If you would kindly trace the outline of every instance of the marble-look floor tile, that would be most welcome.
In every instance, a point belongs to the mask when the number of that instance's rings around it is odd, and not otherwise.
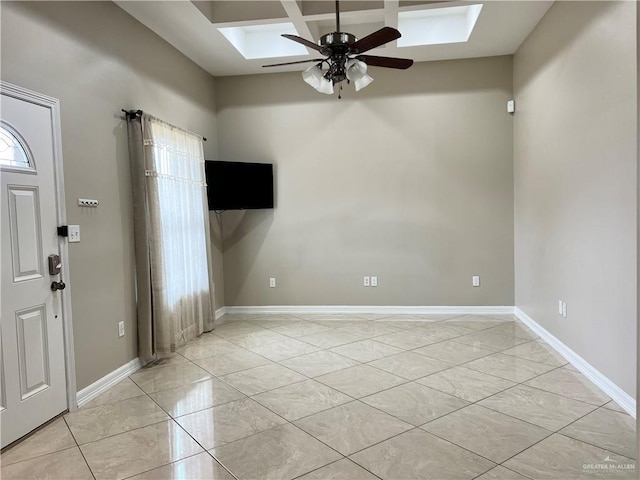
[[[500,377],[516,382],[523,382],[537,376],[556,368],[550,365],[535,362],[518,357],[497,353],[467,363],[464,367],[474,370]]]
[[[572,371],[565,369],[557,369],[526,382],[525,384],[536,388],[568,397],[577,400],[599,406],[603,405],[611,400],[608,396],[592,383],[581,373]]]
[[[568,364],[562,366],[561,368],[566,369],[571,371],[576,372],[582,373],[578,368],[570,363],[566,363]]]
[[[367,362],[385,357],[391,355],[404,352],[403,350],[371,339],[367,339],[356,342],[332,348],[331,351],[360,362]]]
[[[236,322],[232,323],[227,323],[216,327],[212,332],[215,335],[222,338],[227,338],[240,335],[245,335],[250,334],[255,332],[264,331],[263,327],[250,322]]]
[[[285,420],[251,399],[246,398],[240,400],[179,417],[176,420],[184,429],[206,449],[210,449],[285,423]]]
[[[453,340],[456,342],[466,344],[489,350],[496,352],[510,348],[512,348],[523,343],[529,342],[531,340],[514,337],[509,337],[504,335],[492,334],[485,331],[478,332],[458,337]]]
[[[353,366],[358,365],[358,362],[335,353],[325,350],[291,358],[280,362],[284,366],[304,375],[308,377],[314,377],[322,375]]]
[[[362,337],[338,330],[338,328],[326,331],[304,336],[298,338],[298,340],[323,348],[329,348],[362,340]]]
[[[637,447],[635,420],[628,415],[603,408],[600,408],[581,418],[563,429],[559,433],[630,458],[635,458]]]
[[[296,421],[295,424],[310,434],[344,455],[348,455],[412,428],[409,424],[384,413],[360,402],[354,401]]]
[[[588,413],[597,407],[520,384],[516,386],[480,401],[480,405],[540,426],[549,430],[556,431]]]
[[[233,476],[228,472],[207,452],[203,452],[193,456],[159,467],[138,475],[129,478],[128,480],[234,480]]]
[[[494,467],[494,463],[426,432],[419,429],[414,429],[378,444],[372,447],[352,455],[351,459],[384,480],[422,480],[445,479],[470,480]]]
[[[277,362],[293,357],[315,352],[321,350],[321,348],[292,338],[278,342],[258,347],[250,348],[251,351],[257,354]]]
[[[396,375],[409,380],[413,380],[450,368],[452,365],[412,352],[405,352],[395,355],[386,357],[369,363],[369,365]]]
[[[483,474],[474,480],[531,480],[526,477],[502,466],[499,465],[494,468]]]
[[[66,422],[79,445],[131,430],[166,420],[170,417],[147,396],[142,396],[103,405],[89,409],[82,409],[65,415]]]
[[[219,379],[213,378],[204,381],[193,383],[170,389],[149,394],[150,396],[158,405],[172,416],[175,417],[184,415],[240,399],[245,397],[245,395]]]
[[[7,465],[21,461],[70,448],[77,445],[63,418],[59,418],[33,433],[28,437],[1,454],[0,461],[1,465]]]
[[[202,448],[181,428],[173,421],[166,421],[86,444],[80,447],[87,462],[97,480],[110,479],[121,479],[165,465],[202,452]]]
[[[317,377],[316,380],[340,391],[354,398],[359,398],[406,382],[408,380],[380,370],[367,365],[360,365]]]
[[[155,392],[166,389],[174,388],[179,386],[204,380],[211,378],[210,374],[201,368],[191,363],[151,368],[144,368],[133,374],[130,377],[139,387],[147,393]]]
[[[627,414],[626,410],[625,410],[614,401],[612,400],[604,405],[604,409],[605,408],[621,413],[623,413]]]
[[[361,401],[367,404],[392,415],[408,423],[417,426],[466,406],[469,402],[453,396],[432,389],[414,382],[389,389],[361,399]]]
[[[331,328],[309,321],[302,321],[298,322],[291,322],[288,324],[272,328],[272,330],[286,336],[295,338],[325,331]]]
[[[212,453],[224,465],[240,480],[289,480],[299,476],[340,459],[340,455],[336,452],[291,424],[287,424],[260,433],[215,449]]]
[[[352,398],[340,392],[313,380],[307,380],[256,395],[253,399],[288,420],[291,421],[349,402]]]
[[[533,332],[533,331],[523,324],[519,322],[507,322],[501,325],[496,326],[486,330],[487,333],[498,334],[532,340],[538,338],[538,335]]]
[[[178,353],[189,360],[193,360],[232,353],[241,349],[238,346],[221,338],[208,334],[202,334],[204,335],[197,340],[190,342],[178,350]]]
[[[358,324],[342,327],[338,330],[365,338],[369,338],[392,333],[399,331],[399,329],[388,325],[384,325],[376,322],[362,322]]]
[[[421,326],[424,322],[424,320],[407,320],[402,316],[391,316],[379,322],[384,325],[396,328],[402,330],[412,330],[417,327]]]
[[[550,346],[541,341],[531,341],[503,351],[501,353],[508,355],[512,355],[536,362],[543,363],[558,367],[565,365],[568,363],[565,359]]]
[[[380,336],[375,338],[377,341],[397,347],[405,350],[409,350],[424,346],[435,342],[413,329],[409,331],[405,330],[387,335]]]
[[[414,319],[421,320],[427,322],[440,322],[446,320],[451,320],[455,318],[459,318],[462,316],[458,314],[413,314],[408,316]]]
[[[516,384],[511,381],[465,368],[464,366],[459,366],[419,379],[417,382],[435,389],[463,399],[471,402],[475,402],[511,387]]]
[[[634,461],[627,458],[559,434],[554,434],[504,463],[505,467],[516,471],[532,479],[555,479],[559,480],[600,478],[623,479],[637,479],[637,473],[634,467]]]
[[[345,458],[343,459],[320,468],[298,478],[298,480],[378,480],[378,477],[375,476],[350,460]]]
[[[462,326],[477,331],[481,331],[504,324],[507,320],[502,320],[487,316],[473,315],[467,315],[459,317],[450,320],[446,320],[442,323]]]
[[[272,364],[241,371],[221,377],[221,379],[242,392],[248,395],[253,395],[294,383],[306,380],[306,377],[283,366],[276,364]]]
[[[54,480],[93,480],[93,476],[77,446],[67,449],[11,464],[5,464],[3,461],[0,470],[0,477],[4,480],[20,480],[31,479]]]
[[[144,395],[144,393],[130,378],[126,378],[93,399],[82,405],[82,408],[89,408],[135,397]]]
[[[213,375],[220,376],[272,363],[267,359],[243,349],[229,354],[195,360],[193,362]]]
[[[421,427],[425,430],[493,461],[499,464],[553,433],[550,431],[492,410],[476,405],[471,405],[432,421]]]
[[[413,352],[446,362],[452,365],[459,365],[494,353],[493,351],[487,350],[469,345],[458,343],[451,340],[429,345],[413,350]]]
[[[263,330],[241,335],[228,337],[227,340],[237,345],[248,349],[251,348],[274,343],[285,340],[289,337],[270,330],[264,329]]]
[[[474,332],[473,330],[462,326],[456,325],[437,323],[436,324],[430,323],[425,323],[412,331],[418,332],[423,336],[428,339],[430,344],[432,344],[452,339],[464,335]]]

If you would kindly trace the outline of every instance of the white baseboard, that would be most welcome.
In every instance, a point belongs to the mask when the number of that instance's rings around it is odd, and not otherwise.
[[[224,306],[219,308],[215,311],[215,320],[217,320],[227,313],[227,307]]]
[[[318,306],[286,305],[284,306],[229,306],[223,307],[226,314],[344,314],[457,314],[474,314],[478,315],[503,314],[513,314],[515,308],[511,306],[328,306],[322,305]],[[216,319],[218,315],[216,310]]]
[[[135,358],[126,364],[111,372],[85,388],[76,393],[76,398],[77,406],[81,407],[122,380],[141,368],[141,364],[139,358]]]
[[[552,347],[570,363],[583,374],[628,413],[634,418],[636,418],[636,400],[586,361],[580,356],[558,339],[541,326],[519,308],[515,306],[514,314],[543,340]]]

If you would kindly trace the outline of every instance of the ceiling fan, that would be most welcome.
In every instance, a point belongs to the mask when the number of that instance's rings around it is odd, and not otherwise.
[[[302,73],[304,81],[312,86],[321,93],[334,94],[334,85],[341,83],[345,78],[348,82],[353,81],[357,92],[368,85],[374,80],[367,73],[367,66],[374,66],[399,69],[407,69],[413,64],[413,60],[409,59],[364,55],[364,53],[401,37],[401,33],[396,29],[389,27],[385,27],[360,39],[349,33],[340,31],[340,20],[339,1],[336,0],[336,31],[322,36],[318,44],[295,35],[283,34],[282,36],[317,51],[326,58],[321,58],[266,65],[262,67],[273,67],[312,62],[317,63]]]

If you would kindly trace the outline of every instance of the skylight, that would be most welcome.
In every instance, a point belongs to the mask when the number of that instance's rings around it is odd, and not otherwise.
[[[482,8],[482,4],[471,5],[400,12],[398,16],[398,29],[402,32],[402,36],[397,43],[398,47],[405,47],[423,45],[431,45],[451,43],[467,42],[472,32]]]
[[[292,23],[278,23],[276,24],[270,24],[243,26],[220,28],[218,29],[237,50],[247,59],[255,59],[307,55],[308,51],[303,45],[293,42],[282,37],[281,34],[290,34],[299,35]]]

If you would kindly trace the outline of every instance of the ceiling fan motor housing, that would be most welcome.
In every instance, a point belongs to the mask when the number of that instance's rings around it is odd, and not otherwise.
[[[356,42],[357,38],[353,35],[349,33],[341,32],[334,32],[322,36],[320,39],[320,46],[325,47],[333,47],[343,45],[348,49],[349,45]]]

